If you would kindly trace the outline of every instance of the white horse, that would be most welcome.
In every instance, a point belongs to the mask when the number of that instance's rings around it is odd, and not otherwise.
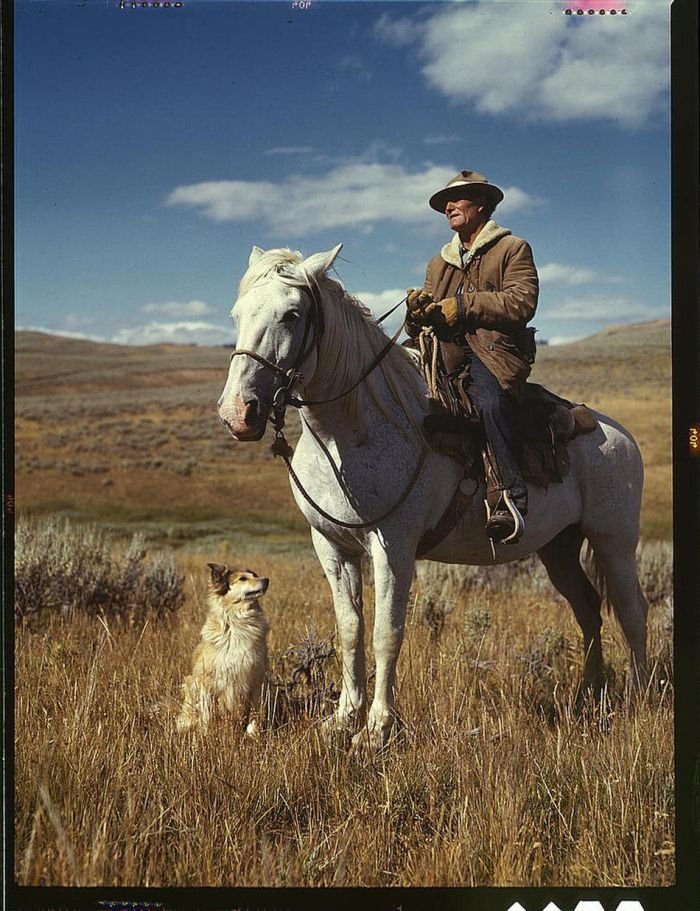
[[[412,354],[400,346],[391,346],[377,364],[388,338],[367,310],[327,274],[341,246],[305,258],[289,250],[253,248],[232,314],[237,334],[237,347],[218,406],[220,418],[237,440],[260,440],[270,415],[281,414],[293,388],[306,404],[301,407],[302,432],[291,463],[294,497],[310,525],[314,547],[331,588],[342,655],[342,691],[335,715],[325,723],[327,730],[355,736],[353,745],[379,750],[386,746],[395,724],[394,685],[417,549],[425,533],[437,526],[463,476],[458,462],[429,448],[422,433],[422,420],[431,410],[426,384]],[[645,665],[647,604],[638,581],[636,562],[643,469],[640,454],[629,432],[610,419],[597,413],[598,428],[569,443],[570,469],[564,480],[545,489],[530,485],[526,532],[516,544],[496,545],[495,562],[509,562],[537,552],[555,588],[567,599],[583,632],[585,685],[601,682],[601,593],[610,600],[631,651],[633,671],[638,674]],[[433,561],[480,565],[495,561],[485,530],[484,487],[479,488],[453,531],[423,557]],[[366,553],[372,559],[376,596],[373,642],[376,670],[375,696],[367,715],[361,561]],[[579,556],[584,539],[593,551],[603,589],[598,593],[582,569]]]

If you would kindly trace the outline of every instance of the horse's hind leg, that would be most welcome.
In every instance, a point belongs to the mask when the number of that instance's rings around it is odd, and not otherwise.
[[[583,635],[585,655],[584,662],[583,686],[598,689],[603,685],[603,665],[601,639],[601,598],[587,577],[581,565],[580,554],[583,536],[579,527],[571,524],[537,552],[553,585],[570,604]]]
[[[632,544],[605,536],[588,536],[593,552],[593,564],[597,572],[603,578],[607,597],[613,608],[631,652],[631,660],[634,685],[644,685],[646,676],[647,648],[647,624],[648,604],[639,584],[635,551],[636,547]]]

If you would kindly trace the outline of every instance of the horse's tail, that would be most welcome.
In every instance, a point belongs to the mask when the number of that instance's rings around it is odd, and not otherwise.
[[[634,672],[638,681],[642,681],[647,658],[647,623],[648,603],[640,584],[634,546],[619,547],[619,541],[611,542],[609,538],[598,540],[594,537],[592,541],[587,538],[583,558],[586,570],[608,611],[612,610],[631,651]]]
[[[635,614],[638,609],[642,610],[645,617],[648,606],[646,598],[639,580],[635,555],[631,555],[634,571],[630,571],[629,576],[632,580],[631,586],[626,586],[626,591],[620,593],[618,585],[616,590],[614,583],[612,593],[609,575],[615,568],[608,563],[608,559],[602,560],[593,543],[587,537],[584,541],[582,556],[584,569],[599,595],[601,599],[601,610],[604,606],[608,613],[612,612],[623,627],[625,626],[625,615],[629,613],[630,605],[634,604]]]
[[[609,614],[614,606],[609,596],[608,586],[605,572],[600,560],[597,557],[594,546],[587,537],[584,541],[582,557],[585,571],[599,595],[601,599],[601,608],[604,607]]]

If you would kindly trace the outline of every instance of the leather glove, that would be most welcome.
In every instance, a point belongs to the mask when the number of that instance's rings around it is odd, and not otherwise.
[[[448,337],[452,334],[460,316],[459,309],[459,305],[456,297],[450,297],[438,302],[431,303],[425,309],[425,313],[424,322],[434,328],[438,337],[442,337],[445,333]]]
[[[431,295],[423,289],[408,289],[406,305],[407,309],[407,317],[414,322],[421,322],[427,307],[434,302]]]

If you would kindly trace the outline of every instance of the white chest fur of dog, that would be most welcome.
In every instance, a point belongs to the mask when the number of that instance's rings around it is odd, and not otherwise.
[[[184,697],[181,711],[176,723],[177,729],[183,731],[195,725],[205,729],[216,710],[225,710],[242,723],[248,735],[255,736],[258,732],[257,714],[259,710],[267,660],[267,637],[269,626],[258,601],[268,588],[269,581],[248,570],[231,569],[221,564],[208,564],[211,572],[208,616],[201,631],[201,640],[194,651],[192,672],[183,683]]]

